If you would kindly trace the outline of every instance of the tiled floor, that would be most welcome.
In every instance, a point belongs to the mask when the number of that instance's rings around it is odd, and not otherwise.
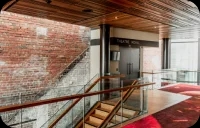
[[[191,97],[189,96],[178,94],[172,93],[159,90],[148,90],[148,113],[145,114],[141,116],[125,122],[117,126],[114,127],[116,128],[120,128],[132,122],[140,119],[147,116],[157,112],[171,106],[180,102],[189,98]]]

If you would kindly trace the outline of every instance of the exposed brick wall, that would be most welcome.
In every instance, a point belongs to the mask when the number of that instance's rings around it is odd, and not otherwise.
[[[90,29],[85,27],[54,21],[22,15],[16,14],[15,13],[1,12],[0,19],[0,97],[5,97],[13,95],[18,95],[19,92],[24,93],[32,93],[40,91],[44,88],[48,88],[55,79],[69,64],[71,62],[81,53],[88,47],[88,43],[90,38]]]
[[[151,47],[144,47],[143,50],[143,71],[148,71],[157,70],[161,69],[162,63],[162,44],[160,40],[159,43],[159,47],[155,48]]]

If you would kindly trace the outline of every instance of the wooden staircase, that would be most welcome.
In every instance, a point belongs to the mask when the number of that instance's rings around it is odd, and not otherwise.
[[[84,124],[85,128],[98,128],[101,124],[106,118],[109,114],[114,108],[114,105],[109,104],[100,102],[98,102],[93,108],[85,117],[85,122]],[[108,127],[112,126],[121,122],[122,122],[121,120],[125,121],[126,120],[135,116],[139,114],[139,111],[136,111],[125,108],[124,107],[122,112],[122,108],[120,108],[116,114],[114,114],[113,118],[110,120],[107,126]],[[82,121],[75,127],[78,128],[83,128],[83,121]],[[122,118],[121,116],[122,114]]]
[[[126,106],[123,105],[123,109],[122,111],[121,104],[121,103],[125,102],[132,93],[135,90],[133,89],[128,89],[128,90],[122,93],[122,101],[119,97],[117,103],[111,102],[109,100],[107,101],[100,101],[95,104],[92,109],[88,112],[84,118],[85,121],[83,123],[83,119],[74,127],[77,128],[84,128],[82,127],[89,128],[99,128],[110,127],[121,122],[129,119],[134,117],[134,116],[138,115],[140,111],[138,110],[139,111],[132,110]],[[138,84],[137,83],[135,80],[132,85]]]

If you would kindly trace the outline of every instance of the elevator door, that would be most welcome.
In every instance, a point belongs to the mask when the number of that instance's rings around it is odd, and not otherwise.
[[[140,57],[139,52],[140,54],[139,48],[124,47],[120,47],[120,57],[119,70],[121,74],[125,74],[129,79],[132,79],[139,78],[139,74],[140,66],[139,68],[140,62]]]

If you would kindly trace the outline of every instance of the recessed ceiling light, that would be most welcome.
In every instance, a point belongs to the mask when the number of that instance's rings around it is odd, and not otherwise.
[[[49,5],[52,1],[53,0],[46,0],[46,1]]]
[[[83,9],[82,12],[93,12],[93,10],[91,9]]]
[[[116,17],[115,15],[115,19],[118,19],[117,15]]]
[[[158,28],[156,26],[153,28]]]

